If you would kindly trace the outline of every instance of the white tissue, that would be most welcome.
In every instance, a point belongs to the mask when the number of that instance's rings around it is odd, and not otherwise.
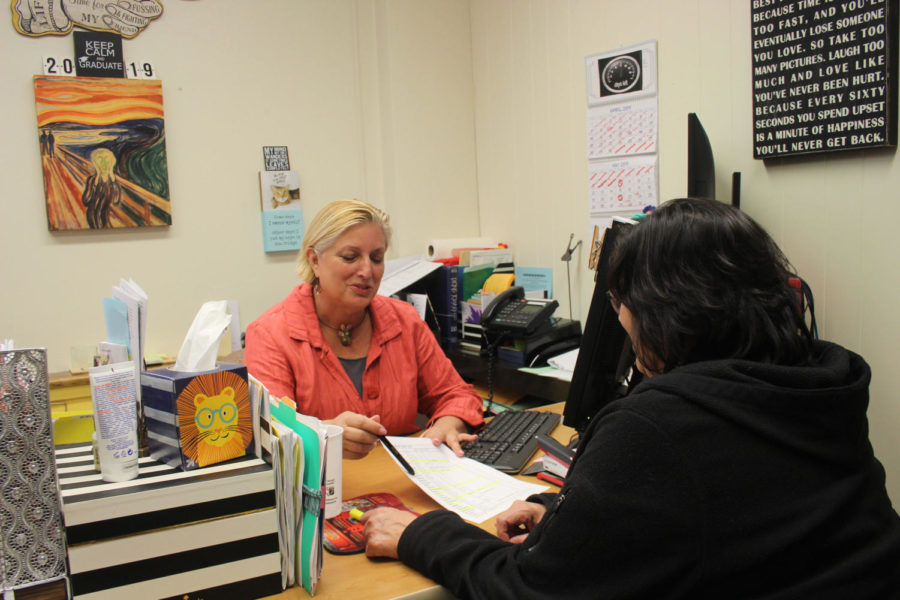
[[[215,368],[220,340],[232,319],[227,312],[227,301],[211,301],[203,304],[195,317],[179,352],[173,370],[189,372],[208,371]]]

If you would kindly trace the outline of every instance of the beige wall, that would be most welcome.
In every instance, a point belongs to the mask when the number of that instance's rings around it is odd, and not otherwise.
[[[821,334],[865,355],[873,369],[870,416],[873,443],[887,469],[891,496],[900,499],[900,406],[897,401],[900,327],[892,312],[898,293],[900,171],[893,152],[854,152],[767,165],[752,159],[749,3],[742,0],[283,0],[196,2],[164,0],[165,14],[134,40],[124,42],[126,58],[152,60],[163,82],[173,226],[143,231],[48,233],[46,225],[31,79],[45,54],[71,54],[72,37],[28,39],[6,25],[0,33],[2,128],[0,194],[0,337],[14,337],[19,345],[47,346],[52,370],[66,369],[70,345],[94,343],[105,336],[100,300],[121,277],[134,277],[151,295],[148,351],[175,353],[199,305],[208,299],[238,299],[245,325],[294,286],[293,255],[262,253],[257,184],[262,145],[289,145],[292,166],[300,173],[307,219],[329,200],[350,196],[363,197],[390,211],[397,227],[395,257],[420,252],[431,238],[486,235],[511,243],[520,264],[553,267],[562,313],[568,312],[565,266],[559,260],[571,232],[588,244],[583,57],[587,55],[651,39],[659,41],[660,196],[683,196],[686,188],[685,114],[697,111],[715,149],[720,197],[728,197],[731,171],[743,172],[743,208],[767,227],[814,289]],[[584,318],[592,286],[583,249],[572,263],[573,315]]]
[[[348,197],[365,198],[391,213],[396,224],[395,257],[424,251],[428,239],[478,235],[474,146],[474,115],[468,4],[453,1],[407,2],[272,0],[201,2],[163,0],[165,13],[136,38],[123,41],[126,60],[151,60],[162,82],[173,223],[167,228],[98,232],[47,232],[32,79],[40,71],[43,55],[72,56],[72,36],[31,38],[16,34],[9,22],[0,29],[0,58],[5,84],[0,91],[3,113],[0,191],[0,337],[14,339],[18,346],[47,346],[51,372],[69,368],[69,346],[95,344],[106,337],[101,300],[122,277],[135,279],[150,296],[146,351],[175,355],[198,308],[207,300],[238,299],[244,326],[295,286],[294,252],[267,254],[262,249],[258,180],[264,145],[288,145],[292,169],[299,171],[306,220],[330,200]]]
[[[767,164],[753,159],[750,33],[750,3],[745,0],[479,0],[471,2],[480,215],[482,234],[509,241],[521,263],[554,266],[557,295],[565,305],[565,267],[559,260],[571,232],[588,244],[591,234],[587,225],[584,56],[653,39],[658,41],[660,194],[663,199],[686,194],[686,114],[697,112],[710,138],[715,156],[719,199],[730,199],[731,172],[742,172],[742,207],[770,231],[814,291],[820,334],[865,355],[873,370],[869,416],[872,442],[888,473],[888,487],[894,500],[900,499],[900,400],[900,341],[900,322],[894,312],[900,290],[900,237],[896,232],[900,217],[900,166],[893,151],[846,152]],[[578,263],[573,261],[573,314],[586,315],[592,287],[586,268],[587,252],[581,252]]]

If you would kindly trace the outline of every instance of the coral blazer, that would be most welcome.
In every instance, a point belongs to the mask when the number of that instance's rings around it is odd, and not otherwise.
[[[412,306],[402,301],[376,295],[369,307],[373,331],[363,378],[363,392],[360,396],[336,355],[323,338],[309,284],[301,284],[287,298],[269,309],[249,325],[246,333],[244,361],[250,374],[262,382],[270,392],[278,397],[290,397],[296,402],[298,412],[329,420],[347,410],[368,416],[380,415],[382,423],[391,435],[403,435],[418,431],[415,421],[418,412],[428,416],[428,424],[443,416],[457,416],[472,427],[483,423],[481,399],[459,375],[443,352],[433,334]]]

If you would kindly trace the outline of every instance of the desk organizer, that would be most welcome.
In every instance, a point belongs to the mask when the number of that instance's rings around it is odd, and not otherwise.
[[[23,596],[40,591],[44,598],[66,598],[66,556],[54,459],[46,354],[44,349],[0,350],[0,597],[13,597],[18,592]]]
[[[215,370],[203,372],[183,372],[165,368],[142,372],[141,378],[143,410],[148,432],[150,455],[158,461],[185,470],[195,469],[253,453],[253,427],[247,380],[247,368],[241,364],[220,363]]]
[[[250,455],[201,469],[183,471],[148,457],[140,458],[138,479],[117,483],[104,482],[94,467],[89,443],[58,447],[56,451],[66,531],[71,584],[74,600],[120,600],[124,598],[169,598],[181,600],[257,598],[282,592],[274,476],[270,465]]]

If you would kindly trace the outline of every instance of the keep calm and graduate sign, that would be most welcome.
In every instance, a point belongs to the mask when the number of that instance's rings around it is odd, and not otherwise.
[[[75,31],[74,34],[76,75],[80,77],[106,77],[125,78],[125,70],[121,36],[109,32]]]
[[[811,153],[891,146],[897,145],[897,72],[898,0],[751,0],[753,87],[754,158],[762,159]]]

